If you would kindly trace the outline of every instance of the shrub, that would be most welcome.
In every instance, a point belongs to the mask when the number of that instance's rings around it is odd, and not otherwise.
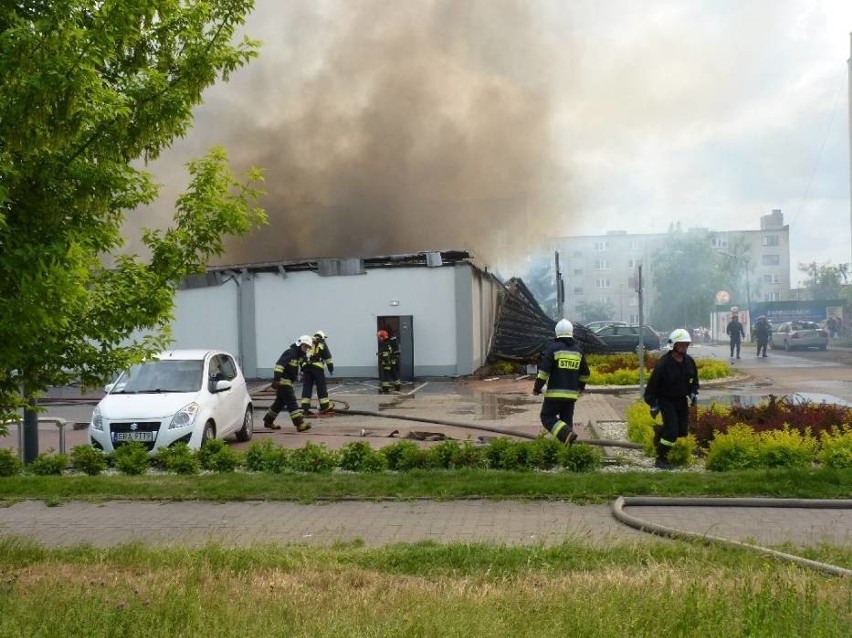
[[[594,470],[600,467],[603,462],[603,453],[599,448],[584,444],[569,446],[563,446],[560,451],[559,460],[559,464],[566,469],[573,472],[586,472]]]
[[[411,446],[403,446],[397,462],[397,469],[400,471],[407,471],[419,469],[428,469],[433,467],[433,460],[428,449],[422,448],[411,442]]]
[[[824,432],[820,438],[821,450],[819,454],[820,463],[825,466],[839,469],[852,467],[852,426],[846,424],[833,427],[829,432]]]
[[[801,468],[811,466],[816,458],[817,452],[817,441],[811,435],[809,430],[803,435],[786,425],[780,430],[774,430],[760,433],[758,443],[761,465],[768,467],[791,467]]]
[[[755,468],[760,466],[760,456],[757,437],[753,436],[753,431],[748,425],[738,424],[730,427],[726,433],[718,433],[710,445],[705,464],[708,470],[721,471]]]
[[[156,461],[158,465],[167,471],[182,475],[188,475],[197,474],[200,469],[200,464],[197,453],[189,447],[186,442],[178,442],[165,449],[161,449],[158,453]]]
[[[527,469],[527,448],[523,443],[515,441],[506,437],[500,437],[491,441],[485,449],[484,454],[490,469],[513,470],[518,470]]]
[[[23,465],[17,454],[13,454],[11,450],[5,449],[0,449],[0,477],[14,476],[21,473]]]
[[[412,464],[417,466],[418,458],[420,450],[416,444],[411,441],[403,440],[381,448],[380,452],[386,457],[389,469],[395,471],[399,471],[412,469]],[[420,467],[425,467],[428,463],[428,459],[423,459]]]
[[[112,454],[112,462],[115,468],[122,473],[129,475],[138,475],[145,474],[148,470],[150,466],[150,462],[147,449],[143,443],[139,442],[122,443]]]
[[[640,400],[635,402],[629,406],[626,411],[627,427],[627,437],[629,441],[645,445],[647,454],[652,454],[653,447],[651,443],[653,436],[653,427],[657,422],[650,416],[649,407],[645,402]]]
[[[256,441],[251,444],[245,456],[245,466],[251,471],[265,471],[275,473],[281,473],[285,471],[289,464],[290,458],[292,454],[290,450],[282,446],[277,446],[271,439],[267,439],[261,442]]]
[[[221,439],[209,439],[198,452],[198,459],[202,469],[220,472],[232,472],[240,465],[240,456]]]
[[[67,455],[61,454],[52,454],[48,452],[38,455],[28,467],[30,472],[37,475],[61,475],[68,465],[68,459]]]
[[[101,474],[107,467],[107,460],[105,455],[102,450],[97,449],[87,444],[75,446],[71,452],[71,465],[75,470],[91,476],[95,476]]]
[[[561,451],[564,446],[559,440],[548,436],[544,436],[524,445],[527,450],[527,464],[532,468],[546,470],[559,466],[559,456]]]
[[[462,442],[448,439],[428,449],[427,467],[450,469],[483,467],[485,463],[482,448],[475,447],[469,439]]]
[[[388,464],[387,458],[374,448],[367,442],[359,441],[346,444],[339,450],[339,465],[342,469],[355,472],[379,472],[383,471],[387,468]]]
[[[677,467],[687,467],[692,464],[694,452],[697,448],[697,441],[694,435],[690,434],[685,437],[680,437],[676,440],[674,445],[670,449],[667,458],[670,464]]]
[[[290,466],[294,471],[319,473],[332,471],[337,465],[337,456],[335,452],[329,449],[323,444],[318,445],[308,442],[304,447],[294,450],[290,458]]]

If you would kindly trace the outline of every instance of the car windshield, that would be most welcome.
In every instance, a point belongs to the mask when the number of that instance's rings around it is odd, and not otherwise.
[[[816,330],[820,328],[816,323],[804,321],[799,322],[794,322],[792,325],[792,329],[797,330]]]
[[[196,392],[202,387],[203,360],[154,360],[137,365],[121,375],[115,383],[111,392],[113,394],[163,393],[168,392]]]

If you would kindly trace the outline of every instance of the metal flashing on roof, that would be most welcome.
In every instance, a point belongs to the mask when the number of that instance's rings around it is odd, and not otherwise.
[[[317,263],[317,273],[321,276],[348,276],[365,274],[364,264],[362,260],[358,258],[349,258],[345,259],[320,259]]]

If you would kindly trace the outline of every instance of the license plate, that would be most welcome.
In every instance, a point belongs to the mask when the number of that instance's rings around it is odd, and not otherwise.
[[[154,442],[156,434],[155,432],[146,432],[121,432],[113,433],[113,440],[116,442]]]

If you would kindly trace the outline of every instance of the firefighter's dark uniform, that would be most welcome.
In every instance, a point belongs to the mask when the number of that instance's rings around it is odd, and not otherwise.
[[[401,386],[400,377],[400,355],[398,342],[396,337],[391,337],[379,341],[378,347],[379,367],[381,387],[380,392],[385,393],[390,392],[391,389],[400,390]]]
[[[590,377],[590,370],[584,356],[571,337],[558,337],[548,347],[542,356],[533,390],[534,394],[540,394],[546,384],[540,416],[542,425],[561,442],[571,445],[577,436],[573,431],[573,418],[575,403]]]
[[[299,372],[304,356],[300,346],[295,343],[282,353],[275,365],[274,370],[273,386],[276,390],[276,398],[263,418],[264,426],[271,429],[280,429],[274,423],[275,419],[282,409],[286,407],[293,424],[300,433],[310,429],[310,425],[305,423],[303,413],[297,402],[293,384],[297,381]]]
[[[644,400],[653,410],[657,408],[662,415],[663,425],[656,428],[654,441],[659,463],[666,464],[669,451],[678,437],[684,437],[688,435],[689,400],[691,396],[694,402],[699,390],[699,383],[697,365],[689,354],[683,353],[684,360],[680,363],[674,359],[671,350],[660,358],[654,368],[644,391]]]
[[[313,348],[307,353],[306,360],[302,368],[303,380],[303,386],[301,398],[301,407],[306,414],[310,409],[311,400],[314,384],[316,386],[320,412],[329,412],[332,408],[328,395],[325,373],[325,368],[328,368],[329,373],[333,374],[334,366],[332,356],[325,339],[315,335]]]

